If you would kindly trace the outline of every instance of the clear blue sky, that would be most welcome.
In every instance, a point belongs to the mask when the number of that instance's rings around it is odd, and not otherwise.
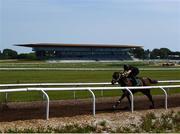
[[[31,52],[31,49],[12,46],[13,44],[24,43],[39,43],[43,42],[48,43],[92,43],[115,44],[122,44],[143,45],[145,49],[149,49],[166,47],[174,51],[180,51],[180,0],[0,0],[0,50],[7,48],[14,49],[19,52]]]

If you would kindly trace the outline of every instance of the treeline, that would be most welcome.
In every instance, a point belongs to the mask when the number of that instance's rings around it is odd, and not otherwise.
[[[142,59],[169,59],[180,60],[180,52],[177,51],[175,52],[172,51],[167,48],[153,49],[151,52],[149,49],[145,50],[142,48],[138,48],[131,50],[131,52],[134,56],[135,58]]]
[[[145,50],[142,48],[135,48],[137,49],[132,49],[131,52],[135,58],[142,59],[169,59],[180,60],[180,52],[174,52],[170,50],[167,48],[153,49],[151,52],[149,49]],[[5,49],[1,52],[0,50],[0,59],[23,59],[34,60],[39,59],[37,58],[35,53],[22,53],[18,54],[15,50],[9,49]]]
[[[32,60],[36,60],[37,58],[35,54],[36,53],[24,53],[18,54],[15,50],[9,49],[5,49],[1,52],[0,50],[0,59],[25,59]]]

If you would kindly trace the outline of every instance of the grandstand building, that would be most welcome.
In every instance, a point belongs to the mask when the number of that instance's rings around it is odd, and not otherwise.
[[[140,48],[143,46],[127,45],[115,45],[95,44],[66,44],[48,43],[39,43],[35,44],[19,44],[15,46],[31,47],[34,52],[35,50],[36,55],[39,59],[58,60],[130,60],[133,58],[132,57],[129,52],[130,52],[130,49]]]

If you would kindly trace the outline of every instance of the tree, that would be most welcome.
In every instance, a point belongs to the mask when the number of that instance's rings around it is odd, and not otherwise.
[[[1,51],[0,52],[0,59],[3,59],[3,55]]]
[[[151,53],[149,49],[145,50],[144,51],[144,59],[150,59],[150,53]]]
[[[35,53],[21,53],[23,54],[19,54],[17,58],[19,59],[23,59],[36,60],[37,59]]]
[[[133,53],[135,58],[144,59],[144,53],[145,55],[144,50],[143,48],[136,48],[132,50],[132,54]]]
[[[153,51],[151,53],[151,58],[154,59],[167,59],[169,54],[172,52],[167,48],[161,48],[159,49],[153,49]]]
[[[167,48],[160,48],[159,52],[160,50],[160,58],[163,59],[167,59],[169,54],[172,52]]]
[[[18,54],[16,51],[9,49],[4,49],[2,55],[3,53],[3,57],[6,59],[16,59]]]
[[[150,58],[152,59],[156,59],[160,58],[160,50],[158,49],[153,49],[151,53],[150,54]]]

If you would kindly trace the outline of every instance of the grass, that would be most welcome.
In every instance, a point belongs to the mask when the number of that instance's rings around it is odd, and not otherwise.
[[[24,71],[14,71],[10,70],[12,71],[0,71],[0,84],[17,83],[57,83],[66,82],[64,83],[73,82],[110,82],[112,77],[112,73],[115,71],[56,71],[58,70],[50,71],[32,71],[28,70]],[[117,68],[122,69],[123,64],[129,64],[143,68],[146,67],[155,67],[154,63],[144,62],[140,61],[140,62],[105,62],[73,63],[49,63],[42,61],[26,61],[14,60],[10,61],[9,60],[5,61],[0,61],[0,68],[4,67],[11,68],[18,68],[25,67],[31,68],[35,67],[48,68]],[[141,71],[140,76],[147,76],[153,79],[162,80],[176,79],[180,79],[180,71],[178,70],[160,71],[147,71],[143,70],[145,71]],[[21,93],[9,93],[9,101],[25,101],[40,100],[42,95],[40,92],[31,92],[28,94],[24,92],[19,92]],[[64,99],[72,99],[73,97],[73,92],[69,91],[59,91],[57,92],[48,92],[49,95],[51,100]],[[89,92],[83,91],[77,91],[76,94],[77,98],[85,98],[90,96]],[[104,96],[118,96],[120,95],[119,91],[104,91]],[[160,94],[163,92],[161,91],[157,89],[158,90],[152,90],[153,94]],[[0,93],[0,99],[1,101],[5,99],[4,94]],[[95,92],[95,93],[97,97],[101,96],[100,92]],[[177,90],[172,90],[171,93],[175,93],[180,92]]]
[[[30,83],[37,82],[35,83],[42,82],[96,82],[101,81],[102,83],[103,79],[105,81],[110,81],[111,79],[112,71],[0,71],[0,79],[1,83]]]
[[[75,124],[73,125],[67,125],[63,127],[59,127],[53,128],[48,126],[47,128],[41,127],[36,128],[38,129],[27,128],[29,129],[17,129],[19,128],[9,129],[4,132],[5,133],[86,133],[95,132],[95,128],[89,125],[83,126],[84,127],[77,125],[79,124]]]
[[[111,81],[112,75],[114,71],[0,71],[0,83],[36,83],[43,82],[41,83],[50,82],[106,82]],[[171,70],[167,71],[168,70],[164,71],[140,71],[142,72],[138,75],[141,76],[147,76],[153,79],[161,80],[174,79],[180,79],[180,71],[178,70]]]

